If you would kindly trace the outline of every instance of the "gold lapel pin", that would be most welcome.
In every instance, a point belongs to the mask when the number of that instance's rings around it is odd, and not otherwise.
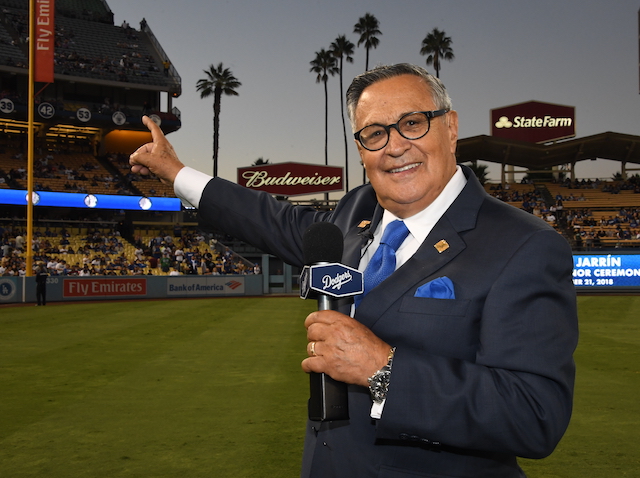
[[[443,252],[449,248],[449,245],[446,240],[442,239],[434,245],[435,249],[439,252],[437,253],[441,253]]]
[[[359,223],[358,228],[363,228],[367,226],[372,222],[368,220],[363,220]]]

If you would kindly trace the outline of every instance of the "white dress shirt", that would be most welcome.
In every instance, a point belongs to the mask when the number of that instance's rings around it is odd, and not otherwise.
[[[412,216],[403,220],[409,231],[408,236],[396,251],[396,270],[415,254],[435,225],[458,196],[466,184],[467,180],[459,165],[456,171],[441,193],[437,197],[427,208]],[[391,222],[399,218],[387,210],[385,210],[381,221],[375,231],[373,241],[363,252],[358,269],[363,272],[378,247],[385,228]],[[381,418],[385,400],[378,403],[374,402],[371,411],[371,417],[377,419]],[[352,307],[352,316],[356,310]]]
[[[183,167],[178,173],[174,181],[174,192],[186,205],[198,208],[204,190],[209,181],[213,178],[209,175],[188,167]]]

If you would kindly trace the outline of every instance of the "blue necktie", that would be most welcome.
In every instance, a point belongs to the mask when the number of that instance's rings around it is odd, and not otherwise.
[[[364,271],[364,294],[355,298],[355,305],[358,306],[363,297],[395,271],[396,267],[396,258],[395,254],[397,250],[404,241],[409,233],[404,221],[396,220],[387,225],[383,233],[379,246]]]

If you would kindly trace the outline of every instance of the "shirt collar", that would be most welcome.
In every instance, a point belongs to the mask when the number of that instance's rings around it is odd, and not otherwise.
[[[423,210],[408,218],[403,219],[406,225],[414,239],[421,243],[425,240],[433,227],[455,200],[468,182],[460,166],[456,166],[456,171],[445,187],[432,203]],[[385,209],[379,226],[376,232],[377,236],[391,222],[399,218]]]

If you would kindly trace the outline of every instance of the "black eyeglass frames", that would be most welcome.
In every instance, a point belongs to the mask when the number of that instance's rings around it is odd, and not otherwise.
[[[407,139],[412,140],[420,139],[428,133],[430,129],[430,119],[444,115],[451,110],[448,109],[442,109],[431,111],[419,111],[407,113],[400,118],[397,123],[386,125],[374,124],[366,126],[354,134],[354,138],[359,141],[364,148],[370,151],[376,151],[385,147],[388,143],[391,128],[395,128],[401,136]]]

